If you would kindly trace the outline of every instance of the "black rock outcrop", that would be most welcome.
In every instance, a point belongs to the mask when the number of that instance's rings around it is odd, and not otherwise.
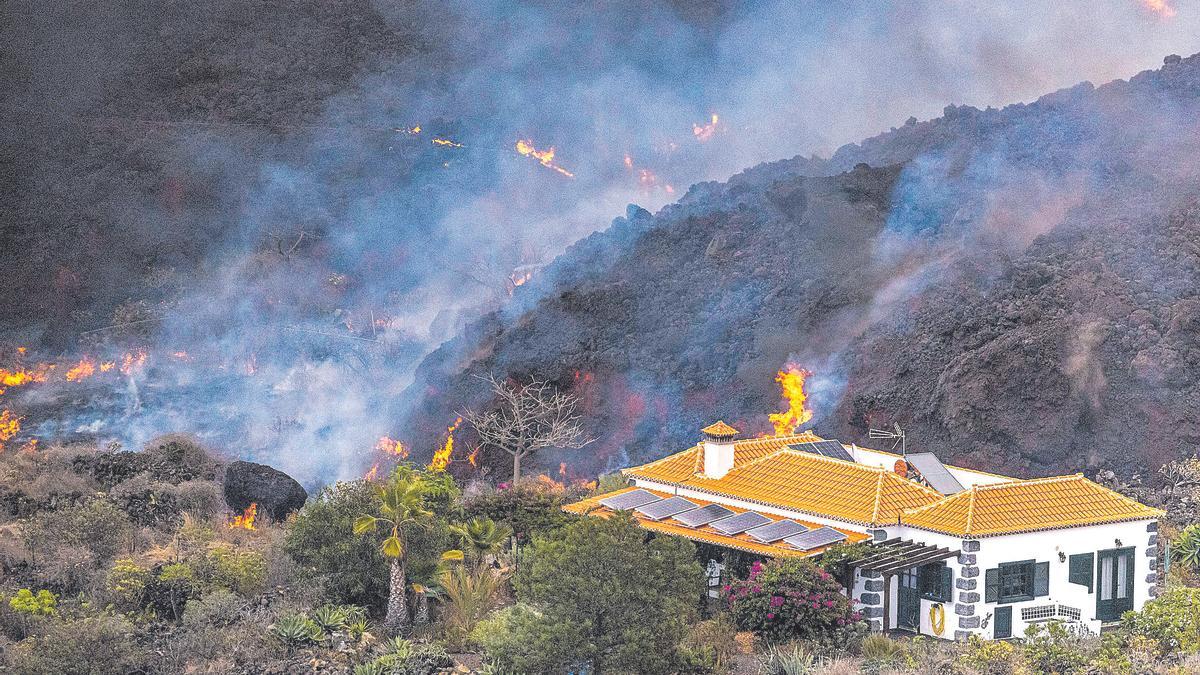
[[[283,472],[266,465],[244,461],[235,461],[228,466],[224,480],[224,496],[229,507],[235,511],[243,511],[253,503],[257,504],[258,514],[267,516],[279,522],[303,506],[307,498],[307,492],[299,483]]]

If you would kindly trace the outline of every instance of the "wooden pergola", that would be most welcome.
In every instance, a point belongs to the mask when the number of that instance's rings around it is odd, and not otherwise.
[[[884,581],[882,598],[883,603],[882,629],[886,632],[889,628],[891,579],[899,572],[958,556],[960,551],[942,547],[938,547],[897,538],[892,538],[873,545],[871,554],[853,564],[857,569],[881,572]]]

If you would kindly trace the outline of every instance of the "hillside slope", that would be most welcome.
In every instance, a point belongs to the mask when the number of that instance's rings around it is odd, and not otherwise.
[[[1191,413],[1200,403],[1200,210],[1196,191],[1200,55],[1097,88],[1085,84],[1002,110],[948,107],[942,118],[905,127],[838,151],[829,161],[798,159],[762,165],[720,184],[702,184],[654,216],[633,208],[609,230],[573,246],[503,313],[492,314],[426,359],[413,391],[422,395],[413,420],[480,399],[475,373],[547,377],[579,391],[601,441],[573,458],[591,470],[659,456],[693,439],[699,423],[725,417],[751,433],[767,431],[765,415],[780,405],[773,373],[790,360],[810,369],[817,432],[847,441],[866,441],[867,426],[900,422],[909,432],[910,444],[968,465],[1027,474],[1112,467],[1127,472],[1153,470],[1162,461],[1197,449],[1200,425]]]

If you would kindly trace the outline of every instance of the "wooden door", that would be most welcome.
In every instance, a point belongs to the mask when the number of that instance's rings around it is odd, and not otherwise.
[[[1135,548],[1128,548],[1104,550],[1097,553],[1096,566],[1097,618],[1103,621],[1114,621],[1119,619],[1124,612],[1133,609],[1133,589]]]

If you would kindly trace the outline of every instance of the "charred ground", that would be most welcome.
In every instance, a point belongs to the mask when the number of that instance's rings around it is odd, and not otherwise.
[[[758,166],[722,184],[703,184],[654,216],[633,207],[610,228],[570,248],[538,281],[541,300],[491,315],[425,361],[416,391],[428,392],[422,410],[446,409],[470,400],[479,371],[551,378],[581,391],[606,442],[582,453],[595,469],[658,456],[692,441],[698,424],[724,417],[751,433],[767,430],[765,415],[779,406],[774,371],[790,358],[812,369],[817,432],[846,441],[865,441],[868,426],[901,422],[913,444],[969,466],[1026,474],[1106,468],[1145,474],[1169,459],[1196,451],[1200,430],[1191,412],[1199,404],[1200,216],[1195,187],[1196,112],[1200,109],[1200,57],[1170,58],[1162,69],[1096,88],[1086,84],[1001,110],[949,106],[943,118],[904,127],[839,151],[827,162],[800,159]]]

